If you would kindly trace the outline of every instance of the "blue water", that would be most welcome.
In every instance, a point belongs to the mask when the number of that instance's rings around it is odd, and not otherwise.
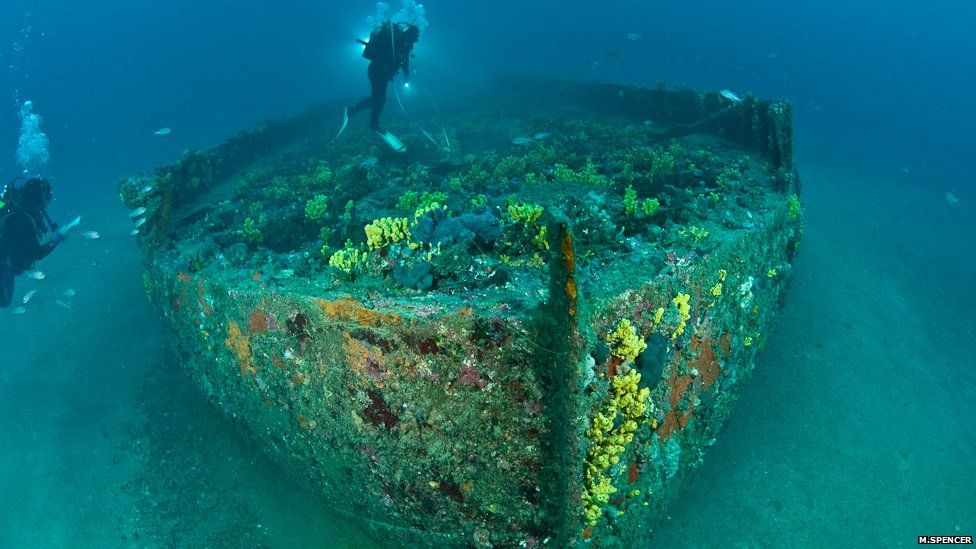
[[[662,545],[698,547],[820,545],[913,545],[918,534],[976,533],[976,320],[976,154],[976,32],[976,4],[964,1],[758,1],[681,3],[640,0],[539,2],[506,0],[480,3],[432,0],[425,3],[430,24],[416,50],[415,81],[441,99],[460,101],[494,75],[511,72],[649,85],[658,81],[790,99],[796,106],[797,159],[804,182],[807,227],[789,303],[732,420],[658,537]],[[142,293],[139,262],[114,185],[117,178],[175,160],[184,149],[204,148],[265,119],[299,113],[318,101],[357,98],[366,92],[365,67],[353,38],[366,36],[373,2],[215,0],[5,1],[0,5],[0,181],[15,177],[19,103],[30,98],[44,118],[57,197],[50,211],[57,219],[80,214],[104,235],[99,241],[71,240],[40,266],[49,277],[26,288],[39,288],[38,305],[20,318],[0,312],[0,547],[185,544],[288,547],[365,544],[361,533],[332,518],[311,493],[282,476],[196,393],[166,350],[162,324]],[[141,492],[162,486],[184,495],[158,495],[158,516],[132,510]],[[40,298],[70,288],[78,290],[70,312]],[[147,463],[169,463],[167,484],[146,481]],[[160,458],[160,447],[171,443],[175,455]],[[152,135],[161,127],[173,128],[166,138]]]

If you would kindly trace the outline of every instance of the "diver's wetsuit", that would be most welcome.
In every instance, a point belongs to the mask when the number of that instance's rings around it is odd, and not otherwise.
[[[410,76],[409,61],[415,39],[411,40],[408,31],[401,30],[401,26],[385,23],[380,29],[372,33],[363,56],[370,60],[367,73],[371,86],[371,95],[348,109],[349,116],[368,107],[371,111],[370,128],[375,131],[379,131],[379,117],[385,105],[388,85],[402,68],[406,79]],[[391,39],[391,26],[393,34]]]
[[[44,227],[29,213],[22,210],[14,210],[4,216],[0,236],[0,307],[7,307],[12,299],[15,277],[32,268],[35,262],[41,260],[51,253],[58,243],[55,239],[42,244],[40,240],[39,227]]]

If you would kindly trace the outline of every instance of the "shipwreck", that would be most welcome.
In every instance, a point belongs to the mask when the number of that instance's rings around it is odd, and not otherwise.
[[[147,208],[146,221],[136,238],[145,258],[145,290],[165,317],[184,368],[209,398],[287,468],[307,480],[333,506],[376,531],[407,543],[434,546],[630,546],[646,541],[721,427],[769,334],[786,291],[801,234],[802,210],[792,152],[792,109],[787,102],[660,86],[655,88],[514,78],[501,80],[485,99],[433,116],[393,118],[388,126],[409,149],[398,155],[364,129],[353,128],[333,143],[338,105],[322,105],[299,117],[263,124],[207,151],[186,152],[179,162],[120,182],[120,196],[129,208]]]

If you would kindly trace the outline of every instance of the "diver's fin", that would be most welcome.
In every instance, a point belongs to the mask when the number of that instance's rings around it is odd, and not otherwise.
[[[388,131],[384,132],[377,131],[376,132],[393,151],[399,153],[405,153],[407,149],[406,145],[394,135]]]
[[[64,236],[73,229],[79,224],[81,220],[81,216],[77,216],[79,217],[74,218],[71,222],[65,225],[60,227],[58,230],[62,236]]]
[[[342,134],[348,125],[349,119],[349,110],[347,106],[344,108],[342,124],[340,128],[334,139],[334,141],[338,139]]]

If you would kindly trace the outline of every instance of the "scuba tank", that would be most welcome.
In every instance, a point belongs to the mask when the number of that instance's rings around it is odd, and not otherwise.
[[[386,45],[386,35],[392,33],[392,23],[388,21],[382,24],[379,28],[371,32],[368,41],[356,40],[365,46],[362,57],[370,61],[375,61],[381,55],[380,48]]]
[[[3,187],[2,191],[0,191],[0,235],[2,235],[5,222],[9,214],[13,211],[13,207],[16,201],[14,196],[16,189],[14,185],[18,179],[15,179]]]
[[[9,207],[14,201],[15,183],[21,178],[18,178],[5,185],[1,191],[0,189],[0,217],[4,216],[7,213],[9,213]]]

